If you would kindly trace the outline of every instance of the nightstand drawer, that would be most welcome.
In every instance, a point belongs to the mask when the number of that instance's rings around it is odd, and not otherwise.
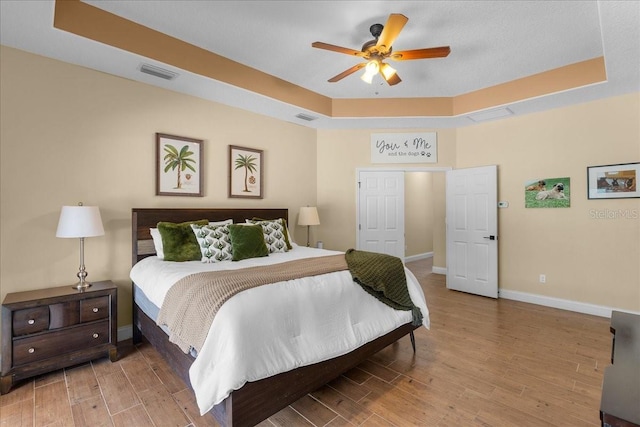
[[[110,342],[109,331],[109,320],[103,321],[49,333],[45,333],[33,336],[15,340],[13,344],[13,364],[17,366],[46,359],[57,355],[87,348]]]
[[[41,306],[39,307],[29,308],[15,311],[13,314],[12,324],[13,328],[13,335],[16,336],[24,335],[43,331],[49,329],[49,306]]]
[[[109,314],[109,307],[110,301],[108,295],[103,297],[93,298],[80,301],[80,322],[83,323],[108,318]]]

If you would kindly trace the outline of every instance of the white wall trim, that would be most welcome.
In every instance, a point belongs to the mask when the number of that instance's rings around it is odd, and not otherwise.
[[[640,312],[636,312],[628,310],[592,304],[546,296],[505,289],[499,289],[499,297],[501,298],[524,302],[586,314],[610,318],[613,310],[640,315]]]
[[[433,266],[432,269],[432,273],[445,275],[447,274],[447,270],[446,267],[441,267]]]
[[[405,256],[404,263],[409,262],[421,260],[431,258],[434,256],[434,252],[428,252],[426,253],[418,254],[406,257]]]

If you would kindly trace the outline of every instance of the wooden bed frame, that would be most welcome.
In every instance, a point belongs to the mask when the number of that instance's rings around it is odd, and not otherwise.
[[[405,335],[410,334],[413,343],[413,330],[418,328],[408,323],[360,347],[345,355],[253,382],[246,383],[241,389],[233,391],[225,400],[212,409],[212,413],[221,425],[231,427],[255,425],[311,392],[339,376]],[[236,224],[255,217],[266,219],[289,218],[287,209],[209,209],[133,208],[132,213],[132,265],[148,256],[155,255],[155,251],[148,228],[155,227],[159,221],[180,222],[203,219],[219,221],[231,218]],[[143,337],[151,343],[181,378],[190,385],[189,368],[194,359],[189,355],[185,354],[175,345],[169,342],[168,337],[135,303],[134,294],[133,311],[133,343],[139,343]]]

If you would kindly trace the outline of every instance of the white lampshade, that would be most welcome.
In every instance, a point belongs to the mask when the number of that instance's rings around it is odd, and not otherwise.
[[[318,213],[316,207],[301,207],[300,209],[299,216],[298,225],[304,226],[319,225],[320,223]]]
[[[104,235],[104,230],[99,209],[97,206],[63,206],[61,210],[56,236],[62,238],[79,238],[100,236]]]

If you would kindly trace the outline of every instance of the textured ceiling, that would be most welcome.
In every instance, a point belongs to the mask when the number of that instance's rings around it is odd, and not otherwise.
[[[640,90],[640,1],[376,1],[147,1],[84,1],[86,3],[333,99],[361,99],[453,97],[604,55],[608,82],[507,105],[516,115]],[[366,127],[456,127],[474,123],[466,117],[332,118],[191,73],[181,71],[178,80],[167,82],[139,73],[137,69],[143,61],[175,71],[170,64],[163,64],[53,28],[54,1],[4,1],[0,2],[2,44],[132,79],[228,104],[309,126],[328,128]],[[371,39],[369,28],[374,23],[384,24],[390,13],[403,13],[410,19],[394,43],[395,51],[449,45],[452,52],[447,58],[390,62],[403,80],[391,88],[379,76],[371,86],[361,81],[358,72],[334,84],[326,80],[359,62],[359,58],[312,48],[311,42],[320,41],[359,50],[363,43]],[[307,123],[292,117],[299,112],[321,117],[316,121]]]
[[[515,1],[464,2],[424,1],[363,2],[357,1],[328,2],[320,1],[236,1],[232,2],[178,1],[87,1],[91,4],[113,13],[332,98],[361,98],[375,96],[376,91],[383,97],[431,97],[452,96],[603,55],[597,2],[549,1],[541,8],[539,2]],[[378,76],[373,85],[364,84],[355,74],[337,83],[327,83],[328,79],[362,60],[347,55],[311,48],[311,42],[321,41],[359,50],[364,42],[373,39],[368,28],[375,23],[385,23],[390,13],[402,13],[410,19],[394,43],[395,50],[402,50],[449,45],[453,51],[447,58],[392,62],[404,82],[391,88]]]

